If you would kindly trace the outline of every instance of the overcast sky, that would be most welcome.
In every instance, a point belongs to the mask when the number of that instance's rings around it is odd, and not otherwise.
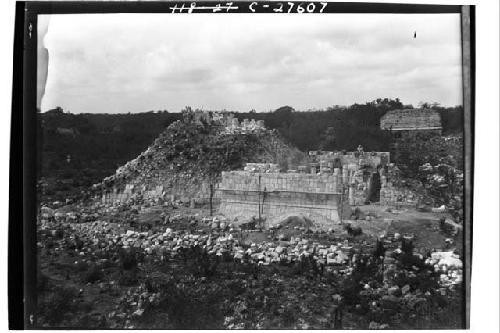
[[[325,108],[329,106],[362,103],[381,97],[399,98],[406,104],[417,105],[420,101],[437,102],[446,106],[462,105],[461,73],[460,18],[458,14],[326,14],[281,15],[259,14],[186,14],[182,15],[156,14],[73,14],[69,15],[52,15],[43,42],[48,51],[48,75],[41,107],[43,112],[58,105],[73,113],[92,112],[122,113],[155,110],[179,111],[185,106],[214,110],[265,111],[288,105],[300,110]],[[39,75],[39,86],[43,84],[43,75]],[[418,38],[412,38],[415,30]]]

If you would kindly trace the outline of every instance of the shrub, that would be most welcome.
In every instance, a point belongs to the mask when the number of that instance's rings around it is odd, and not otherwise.
[[[81,272],[85,272],[89,270],[89,264],[87,262],[83,261],[78,261],[75,266],[76,271]]]
[[[40,291],[38,292],[47,290],[48,284],[49,286],[49,281],[48,277],[39,270],[37,273],[37,290]]]
[[[375,248],[373,252],[373,256],[375,259],[379,259],[379,258],[384,256],[386,251],[386,250],[383,244],[384,243],[379,240],[377,240]]]
[[[354,237],[357,236],[361,235],[363,232],[361,227],[353,227],[349,224],[348,223],[345,227],[345,229],[349,235]]]
[[[61,229],[57,229],[55,233],[55,236],[53,236],[57,239],[62,239],[64,236],[64,231]]]
[[[118,281],[119,285],[124,286],[132,286],[137,284],[138,282],[138,280],[136,272],[134,270],[132,271],[127,271],[123,272]]]
[[[101,269],[96,265],[92,265],[85,274],[83,278],[83,281],[87,283],[93,283],[102,279],[103,277],[103,273]]]
[[[135,251],[131,250],[121,250],[119,255],[120,265],[123,270],[131,270],[137,267],[138,263],[135,253]]]
[[[413,253],[414,246],[412,241],[403,238],[401,244],[401,249],[403,253],[408,255],[412,255]]]
[[[57,287],[50,293],[48,297],[43,300],[39,303],[39,313],[43,318],[46,322],[52,325],[60,323],[64,318],[67,313],[72,311],[74,306],[73,302],[77,294],[76,288],[62,287]]]
[[[221,310],[221,306],[224,300],[224,294],[220,287],[207,285],[203,288],[201,285],[193,286],[189,286],[183,283],[177,283],[171,281],[164,287],[159,305],[162,310],[166,311],[174,329],[212,329],[221,328],[224,316]]]
[[[294,325],[296,323],[297,319],[297,314],[301,312],[300,308],[295,305],[291,305],[293,306],[287,307],[285,308],[282,315],[281,314],[282,325],[285,327],[290,327]]]
[[[447,237],[453,236],[454,232],[454,227],[446,222],[446,219],[443,217],[441,217],[439,221],[439,225],[440,231],[444,233]]]

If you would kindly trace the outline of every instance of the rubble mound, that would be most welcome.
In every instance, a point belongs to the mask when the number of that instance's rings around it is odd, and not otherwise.
[[[279,225],[285,227],[293,228],[298,227],[309,228],[314,227],[314,223],[307,217],[302,215],[289,215],[280,222]]]
[[[187,119],[183,119],[173,123],[164,130],[145,151],[136,158],[119,167],[114,175],[106,178],[100,183],[93,186],[94,191],[121,193],[128,191],[135,193],[141,193],[154,190],[159,195],[174,194],[181,197],[194,198],[199,197],[199,192],[207,192],[209,184],[217,184],[220,180],[222,171],[242,169],[247,162],[266,163],[275,163],[280,164],[291,156],[303,155],[300,151],[286,143],[277,132],[273,130],[245,133],[228,133],[221,124],[214,122],[197,122]]]

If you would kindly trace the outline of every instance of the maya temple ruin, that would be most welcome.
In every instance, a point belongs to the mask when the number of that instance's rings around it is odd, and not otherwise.
[[[298,166],[297,170],[290,170],[281,173],[277,164],[266,164],[248,163],[244,170],[238,171],[223,172],[222,181],[217,189],[221,201],[220,212],[228,217],[239,219],[251,216],[266,220],[265,226],[270,226],[281,221],[288,216],[296,214],[306,216],[319,225],[326,227],[332,223],[339,223],[344,216],[348,218],[351,212],[350,207],[367,203],[381,202],[387,204],[397,200],[397,195],[387,177],[388,171],[393,166],[390,162],[389,152],[364,152],[361,146],[358,151],[345,153],[335,152],[309,152],[311,162],[307,165]]]
[[[399,190],[393,187],[391,180],[392,170],[396,167],[390,162],[390,152],[366,152],[360,145],[356,151],[348,152],[310,151],[306,163],[296,166],[292,169],[282,170],[277,163],[247,163],[243,170],[223,171],[218,183],[211,186],[207,181],[192,189],[175,187],[170,192],[160,169],[157,174],[156,181],[148,184],[127,184],[121,189],[114,188],[102,195],[103,202],[124,201],[138,194],[151,198],[173,199],[182,197],[184,201],[192,201],[193,206],[197,203],[206,203],[212,199],[216,211],[237,223],[255,219],[262,221],[263,226],[269,227],[278,223],[289,216],[300,215],[312,220],[319,228],[341,223],[344,218],[348,219],[354,206],[379,203],[384,205],[397,204],[413,205],[410,199],[401,203]],[[233,134],[244,135],[261,133],[267,131],[262,120],[245,119],[241,122],[230,113],[210,113],[196,111],[188,121],[199,124],[206,123],[216,123],[222,125],[221,135]]]

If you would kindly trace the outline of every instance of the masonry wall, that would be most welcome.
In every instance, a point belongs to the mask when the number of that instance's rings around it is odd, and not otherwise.
[[[330,153],[318,155],[316,158],[320,163],[327,163],[332,162],[333,164],[337,163],[342,166],[349,165],[367,165],[373,168],[377,168],[377,166],[382,165],[382,166],[390,163],[390,152],[364,152],[360,154],[359,152],[348,152],[344,154],[337,152],[336,153],[330,152]],[[332,168],[338,166],[331,166]]]
[[[441,118],[439,114],[436,110],[428,109],[404,109],[400,110],[392,110],[387,112],[380,120],[380,125],[381,129],[394,130],[414,130],[437,129],[441,129],[442,125],[441,122]]]
[[[303,215],[311,219],[318,225],[327,226],[340,221],[341,208],[340,204],[341,196],[340,191],[342,178],[336,175],[324,175],[281,173],[252,173],[241,171],[223,172],[222,181],[217,190],[221,204],[219,209],[221,213],[230,218],[240,221],[246,221],[252,217],[259,217],[259,208],[261,217],[265,218],[267,227],[274,224],[278,223],[288,216],[293,215]]]
[[[144,198],[153,200],[157,199],[170,200],[173,195],[176,200],[188,201],[193,198],[198,203],[208,203],[210,194],[210,186],[208,182],[200,181],[196,181],[188,185],[183,181],[176,182],[168,181],[170,178],[161,174],[150,180],[149,186],[142,184],[135,184],[131,183],[125,184],[120,187],[115,187],[101,195],[102,203],[112,203],[125,202],[133,198],[140,196]],[[218,202],[216,199],[214,203]]]

